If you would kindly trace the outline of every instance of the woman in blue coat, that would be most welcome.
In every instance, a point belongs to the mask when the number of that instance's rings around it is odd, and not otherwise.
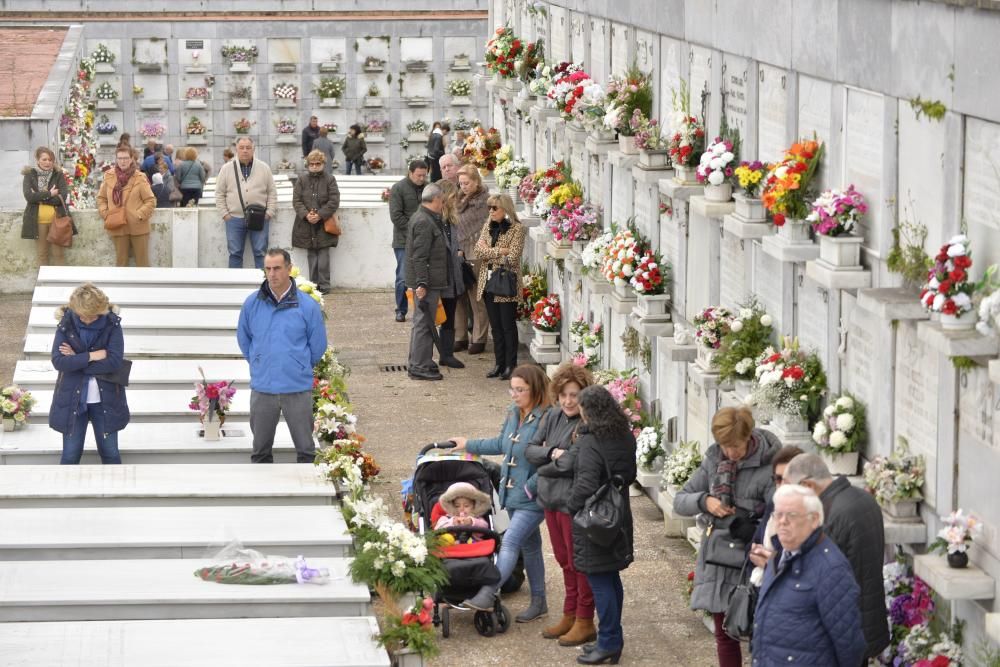
[[[105,294],[94,285],[87,283],[74,290],[67,305],[55,311],[59,320],[51,354],[52,362],[59,374],[49,413],[49,426],[63,435],[63,451],[60,464],[79,464],[82,455],[88,422],[92,424],[99,454],[103,464],[121,464],[117,435],[128,423],[130,416],[123,384],[113,381],[124,360],[124,342],[119,318]]]
[[[506,581],[514,570],[519,551],[522,555],[531,593],[531,605],[514,619],[518,622],[529,622],[547,614],[542,540],[539,527],[544,520],[544,511],[535,499],[537,484],[536,468],[526,459],[525,450],[531,441],[548,406],[548,377],[540,367],[526,364],[516,367],[510,377],[510,392],[513,402],[508,411],[499,435],[493,438],[469,440],[463,437],[451,437],[457,448],[478,455],[502,455],[499,495],[501,507],[506,509],[510,518],[510,524],[503,537],[497,563],[501,578],[499,585],[485,587],[463,604],[474,609],[492,610],[496,592]]]

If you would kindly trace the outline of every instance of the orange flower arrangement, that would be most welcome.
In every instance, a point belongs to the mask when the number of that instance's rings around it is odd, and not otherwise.
[[[786,218],[803,219],[811,212],[810,203],[814,198],[809,189],[822,157],[823,144],[815,140],[798,141],[790,147],[783,159],[772,166],[765,179],[762,195],[764,205],[772,215],[776,226],[784,225]]]

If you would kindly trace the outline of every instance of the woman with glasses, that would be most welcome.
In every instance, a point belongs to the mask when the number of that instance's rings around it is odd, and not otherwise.
[[[128,266],[130,248],[137,267],[149,267],[149,254],[150,220],[156,207],[156,198],[145,175],[137,168],[132,147],[121,145],[116,148],[114,168],[106,171],[97,197],[98,211],[114,244],[117,266]]]
[[[307,172],[300,173],[294,184],[292,202],[296,215],[292,230],[292,247],[308,250],[309,280],[315,283],[320,291],[325,294],[331,290],[330,265],[330,248],[338,246],[339,236],[326,232],[324,222],[336,213],[339,207],[340,195],[336,178],[331,171],[326,171],[326,156],[322,151],[314,149],[306,156]]]
[[[499,435],[495,437],[470,440],[464,437],[449,438],[456,444],[456,449],[479,455],[502,455],[499,494],[501,507],[507,510],[510,520],[509,526],[504,535],[496,563],[501,575],[499,584],[485,588],[462,604],[473,609],[489,611],[493,609],[496,594],[513,572],[520,552],[522,556],[531,593],[531,602],[528,608],[516,616],[516,622],[529,622],[547,614],[544,567],[540,526],[545,517],[543,511],[536,501],[537,481],[536,469],[526,457],[526,448],[534,437],[548,405],[548,377],[539,366],[525,364],[514,369],[510,378],[510,393],[512,400]]]
[[[510,379],[512,370],[517,364],[518,335],[516,323],[521,281],[521,259],[526,229],[520,222],[511,199],[506,193],[489,196],[487,202],[489,217],[482,229],[475,247],[476,255],[480,262],[477,298],[485,303],[494,342],[495,367],[486,374],[488,378]],[[494,271],[506,270],[514,274],[514,294],[509,296],[492,292],[494,288],[489,283]]]
[[[724,633],[723,622],[731,593],[740,582],[743,565],[758,522],[774,492],[771,464],[774,455],[782,447],[778,438],[768,431],[756,429],[751,409],[726,407],[719,410],[712,419],[712,434],[717,442],[708,448],[701,465],[674,499],[674,511],[683,516],[699,516],[699,524],[705,529],[697,559],[691,608],[708,612],[713,615],[719,667],[740,667],[742,663],[740,643]]]

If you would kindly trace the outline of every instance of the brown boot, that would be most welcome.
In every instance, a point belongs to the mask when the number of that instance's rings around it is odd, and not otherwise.
[[[544,629],[542,633],[542,637],[549,639],[555,639],[568,632],[574,625],[577,619],[573,614],[564,614],[561,620],[555,625]]]
[[[577,646],[590,642],[595,641],[597,637],[597,630],[592,618],[576,618],[572,628],[566,633],[559,637],[559,645],[568,647]]]

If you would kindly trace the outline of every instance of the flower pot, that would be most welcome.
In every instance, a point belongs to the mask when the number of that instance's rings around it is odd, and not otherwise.
[[[421,654],[408,648],[404,648],[396,651],[394,658],[394,663],[395,667],[424,667],[424,661]]]
[[[2,421],[3,421],[3,431],[10,432],[15,430],[15,422],[13,418],[9,418],[5,417]]]
[[[296,135],[285,133],[276,135],[276,143],[283,144],[291,144],[298,143],[298,139]]]
[[[519,190],[517,186],[512,186],[505,189],[511,199],[516,209],[520,202],[519,195]]]
[[[451,106],[471,106],[471,98],[468,96],[455,96],[451,98]]]
[[[823,459],[831,473],[835,475],[843,475],[852,476],[857,474],[858,468],[859,452],[834,453],[822,448],[818,448],[818,454]]]
[[[381,97],[364,96],[364,107],[371,108],[382,107],[382,101]]]
[[[698,366],[706,371],[712,371],[714,366],[717,353],[717,350],[698,344],[696,362]]]
[[[957,552],[949,552],[947,555],[947,562],[950,568],[961,569],[967,567],[969,560],[968,553],[965,551],[961,551]]]
[[[735,379],[734,384],[734,392],[740,399],[744,399],[749,396],[752,391],[753,382],[751,380],[741,379]]]
[[[631,300],[636,300],[637,295],[628,282],[621,285],[615,283],[613,289],[615,294],[619,299],[624,301]]]
[[[639,312],[643,318],[662,318],[668,315],[670,306],[670,295],[666,294],[651,295],[641,294],[637,294],[637,304]]]
[[[609,130],[603,126],[601,127],[591,129],[589,133],[589,137],[596,142],[601,143],[605,143],[614,142],[616,139],[616,134],[613,130]]]
[[[786,219],[784,224],[778,227],[777,235],[786,241],[784,242],[801,244],[810,242],[810,226],[802,220]]]
[[[186,100],[186,108],[191,109],[205,109],[207,106],[205,98],[193,98]]]
[[[860,263],[860,250],[863,239],[857,236],[850,235],[833,237],[833,236],[820,235],[819,239],[820,251],[820,260],[835,267],[857,267]]]
[[[706,200],[712,202],[727,203],[732,200],[732,183],[723,183],[719,185],[706,184],[704,190],[704,196]]]
[[[297,105],[296,100],[287,98],[278,98],[275,102],[275,108],[293,108]]]
[[[230,66],[229,71],[235,73],[247,73],[251,71],[251,65],[247,62],[233,62]]]
[[[241,99],[239,100],[232,100],[230,104],[232,109],[248,109],[252,107],[250,101]]]
[[[766,220],[766,211],[762,199],[756,198],[750,198],[741,192],[734,195],[735,205],[735,215],[747,221],[754,220]]]
[[[942,329],[946,331],[965,331],[974,329],[978,320],[978,316],[976,310],[970,310],[958,315],[951,315],[940,312],[940,324]]]
[[[95,72],[103,74],[114,73],[115,71],[115,65],[111,63],[100,62],[95,64]]]
[[[786,434],[793,433],[801,433],[807,431],[805,418],[799,415],[790,415],[783,413],[775,413],[771,420],[772,425],[780,429]]]
[[[216,441],[220,440],[221,434],[221,423],[217,420],[214,420],[203,423],[203,429],[202,434],[205,441]]]
[[[634,137],[631,136],[619,135],[618,138],[620,152],[627,155],[635,155],[639,153],[639,151],[634,142]]]
[[[589,240],[575,240],[572,245],[573,247],[573,252],[578,256],[582,257],[582,254],[586,247],[589,243]]]
[[[558,346],[559,332],[554,332],[544,331],[534,327],[534,338],[535,344],[539,347],[554,347]]]
[[[325,108],[335,108],[339,107],[339,98],[333,97],[328,98],[322,98],[320,103],[320,107]]]
[[[684,185],[697,185],[696,166],[692,165],[680,165],[676,163],[673,163],[674,179],[677,183]]]
[[[325,61],[319,64],[319,71],[325,73],[339,72],[340,68],[340,61]]]
[[[890,516],[897,519],[913,519],[919,516],[918,508],[919,500],[915,499],[906,499],[908,500],[892,501],[888,502],[881,508]]]
[[[664,170],[669,169],[669,153],[665,150],[654,150],[652,151],[640,149],[638,162],[640,167],[647,169]]]
[[[118,106],[117,100],[113,99],[101,99],[96,101],[96,108],[99,110],[116,110]]]
[[[202,134],[197,134],[195,135],[188,135],[188,145],[207,145],[207,138]]]

